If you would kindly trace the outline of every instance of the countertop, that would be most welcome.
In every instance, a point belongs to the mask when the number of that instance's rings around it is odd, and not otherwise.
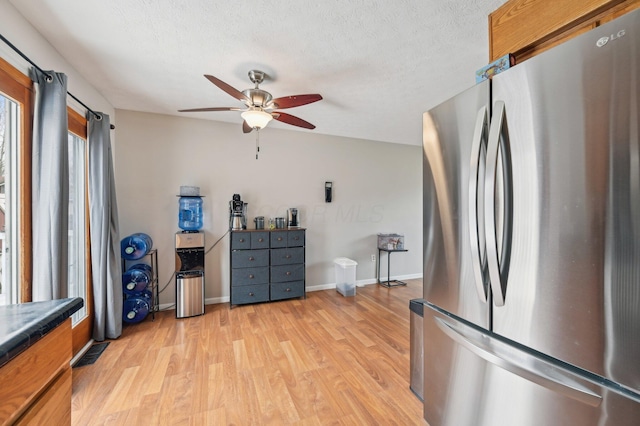
[[[0,306],[0,367],[8,362],[47,334],[85,305],[82,298],[68,298],[49,301],[37,302]]]

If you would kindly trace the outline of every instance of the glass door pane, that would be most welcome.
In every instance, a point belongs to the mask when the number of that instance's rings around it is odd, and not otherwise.
[[[85,306],[72,315],[72,324],[74,325],[87,316],[86,307],[87,303],[86,284],[86,259],[85,244],[86,240],[85,207],[85,190],[86,168],[85,162],[86,148],[86,141],[70,132],[68,136],[69,152],[69,201],[68,258],[69,264],[68,279],[69,283],[68,292],[69,297],[82,297],[85,301]]]
[[[0,94],[0,270],[0,305],[18,303],[19,289],[17,275],[17,251],[13,252],[11,247],[18,247],[16,240],[18,236],[17,191],[17,157],[19,137],[19,104]]]

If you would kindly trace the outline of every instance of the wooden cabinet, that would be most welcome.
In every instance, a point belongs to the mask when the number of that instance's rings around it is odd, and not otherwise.
[[[24,425],[38,425],[42,424],[61,425],[71,425],[71,397],[72,387],[70,362],[71,358],[71,321],[69,317],[52,331],[2,367],[0,377],[0,424],[5,425],[17,424]]]
[[[519,63],[552,47],[640,7],[640,0],[509,0],[499,8],[489,15],[489,53],[491,62],[508,53],[513,54]]]
[[[72,397],[72,368],[67,368],[61,373],[40,397],[36,399],[33,403],[17,421],[15,425],[42,425],[51,424],[60,425],[71,424],[71,406],[70,402]]]
[[[280,300],[305,296],[305,229],[287,229],[281,230],[232,231],[231,236],[231,287],[230,304],[235,305]]]

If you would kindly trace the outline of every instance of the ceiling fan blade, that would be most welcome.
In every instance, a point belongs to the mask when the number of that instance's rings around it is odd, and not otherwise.
[[[272,102],[277,105],[277,109],[283,109],[295,107],[315,102],[323,99],[321,95],[317,94],[305,94],[301,95],[288,96],[275,99]]]
[[[244,119],[243,122],[243,126],[242,124],[243,132],[246,133],[250,133],[253,129],[253,128],[249,126],[247,122]]]
[[[212,107],[210,108],[200,108],[188,109],[178,110],[178,112],[201,112],[220,111],[241,111],[244,109],[232,107]]]
[[[233,97],[241,101],[251,101],[246,95],[234,88],[228,84],[220,80],[213,76],[205,74],[205,78],[206,78],[218,87]]]
[[[274,111],[272,114],[273,118],[284,123],[300,127],[310,129],[315,129],[316,126],[304,120],[289,114],[277,111]]]

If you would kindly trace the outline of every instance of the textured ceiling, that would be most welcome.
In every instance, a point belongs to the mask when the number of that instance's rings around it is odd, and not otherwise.
[[[16,9],[95,87],[117,108],[237,123],[240,135],[242,122],[238,112],[179,113],[178,109],[205,107],[243,107],[242,103],[207,81],[202,74],[211,74],[239,90],[253,87],[246,74],[251,68],[265,71],[269,77],[260,87],[276,97],[319,92],[325,100],[285,111],[317,125],[316,133],[416,145],[421,144],[422,112],[475,83],[474,72],[488,62],[488,14],[501,5],[505,0],[268,0],[10,0]],[[268,127],[311,132],[273,121]]]

